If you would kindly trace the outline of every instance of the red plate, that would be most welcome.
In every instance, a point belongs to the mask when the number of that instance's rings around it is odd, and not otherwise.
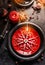
[[[24,55],[22,56],[27,56],[35,54],[38,50],[39,50],[41,41],[40,37],[38,33],[33,27],[27,26],[23,26],[21,27],[15,31],[13,35],[12,36],[12,46],[14,50],[15,51],[19,54]]]

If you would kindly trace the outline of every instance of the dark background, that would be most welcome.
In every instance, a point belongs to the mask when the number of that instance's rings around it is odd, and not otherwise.
[[[5,38],[2,43],[0,43],[1,44],[3,45],[0,47],[0,65],[17,65],[15,64],[20,65],[24,65],[22,64],[31,65],[45,65],[45,50],[44,53],[43,60],[38,62],[37,60],[39,59],[36,60],[31,62],[30,61],[28,62],[18,62],[17,64],[17,60],[14,59],[14,57],[12,58],[9,53],[8,50],[7,46],[8,42],[8,33],[5,37]],[[44,33],[44,37],[45,35],[45,8],[42,8],[40,12],[38,13],[34,12],[36,13],[33,15],[34,17],[35,18],[29,21],[32,22],[40,26],[42,29]],[[17,10],[21,9],[18,7],[17,8],[15,4],[15,6],[12,4],[13,5],[11,9],[8,9],[7,2],[7,0],[0,0],[0,3],[2,1],[3,6],[2,7],[6,8],[10,13],[10,10],[15,10],[13,9]],[[26,13],[27,11],[28,16],[32,16],[31,12],[32,13],[33,12],[32,5],[36,3],[34,2],[31,6],[25,9]],[[10,22],[8,25],[8,30],[7,28],[8,32],[9,34],[9,31],[16,25],[13,26]],[[0,31],[3,27],[4,22],[3,24],[1,21],[2,21],[1,19],[0,21],[0,25],[2,25],[2,28],[0,28]],[[3,20],[6,19],[8,16],[3,19]],[[37,18],[38,16],[38,20]],[[12,2],[11,1],[11,3],[12,3]]]

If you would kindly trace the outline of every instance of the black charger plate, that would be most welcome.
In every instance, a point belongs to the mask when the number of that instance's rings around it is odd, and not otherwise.
[[[29,6],[35,1],[33,0],[25,0],[25,3],[21,3],[23,4],[16,2],[18,1],[14,1],[17,5],[25,7]],[[26,2],[27,2],[27,3],[26,4]]]
[[[44,40],[44,34],[41,28],[37,25],[33,23],[29,22],[23,22],[25,23],[20,23],[11,30],[8,37],[8,46],[11,53],[12,55],[13,53],[14,57],[18,58],[17,61],[19,59],[27,61],[29,60],[33,60],[40,56],[40,55],[44,50],[45,43],[44,45],[45,41]],[[35,55],[28,56],[26,57],[20,54],[16,53],[16,50],[15,52],[12,46],[12,36],[16,30],[17,30],[23,26],[27,25],[27,24],[34,28],[38,33],[41,39],[41,42],[39,50],[35,53],[33,54]]]

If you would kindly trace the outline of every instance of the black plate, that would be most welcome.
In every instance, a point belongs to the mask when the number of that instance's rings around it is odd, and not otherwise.
[[[15,1],[16,4],[20,6],[26,7],[31,5],[34,1],[35,0],[26,0],[25,3],[22,4]]]
[[[37,25],[33,23],[27,22],[23,22],[25,23],[21,23],[14,27],[10,32],[8,38],[8,46],[10,51],[13,55],[13,56],[18,58],[19,59],[28,61],[29,60],[33,60],[39,57],[42,52],[43,52],[45,44],[44,46],[44,34],[41,28]],[[41,43],[40,48],[35,54],[27,57],[20,55],[14,51],[11,44],[12,36],[14,32],[15,31],[19,28],[24,25],[28,24],[34,27],[35,31],[36,29],[39,34],[41,39]]]

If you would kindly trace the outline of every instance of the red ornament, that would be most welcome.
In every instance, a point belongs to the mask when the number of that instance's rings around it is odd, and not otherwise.
[[[13,22],[11,23],[15,23],[19,21],[19,13],[15,11],[11,11],[9,15],[9,19]]]
[[[27,26],[24,26],[16,30],[12,36],[12,46],[14,50],[15,51],[20,54],[26,56],[33,55],[34,54],[39,50],[41,41],[40,37],[37,31],[33,28],[28,26],[28,29]]]

